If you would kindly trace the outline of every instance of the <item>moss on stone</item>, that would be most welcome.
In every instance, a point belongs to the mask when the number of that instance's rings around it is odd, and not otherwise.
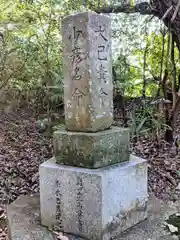
[[[56,131],[54,134],[54,150],[56,161],[57,163],[62,164],[81,167],[93,168],[97,168],[102,167],[113,164],[123,162],[129,160],[129,134],[127,130],[123,130],[119,128],[117,128],[110,130],[106,130],[105,133],[100,132],[96,133],[80,133],[64,131]]]

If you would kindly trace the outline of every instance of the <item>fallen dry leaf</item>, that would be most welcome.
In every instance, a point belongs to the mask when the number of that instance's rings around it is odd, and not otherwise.
[[[69,238],[65,236],[61,235],[59,236],[57,236],[57,240],[69,240]]]
[[[178,228],[171,224],[167,224],[167,226],[169,229],[171,233],[173,233],[178,232]]]
[[[54,232],[56,231],[52,232],[56,235],[56,240],[69,240],[69,238],[65,236],[64,236],[62,232]]]
[[[180,190],[180,184],[179,182],[176,188],[178,190]]]

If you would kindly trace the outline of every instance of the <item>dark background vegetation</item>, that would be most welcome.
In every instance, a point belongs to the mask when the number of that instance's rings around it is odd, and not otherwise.
[[[30,192],[38,192],[38,165],[52,156],[52,133],[55,126],[64,123],[63,92],[62,59],[61,21],[63,17],[69,14],[86,10],[109,14],[112,19],[113,57],[114,105],[114,125],[129,127],[131,132],[131,152],[148,160],[149,166],[149,191],[154,192],[156,196],[165,200],[175,201],[179,196],[180,160],[179,154],[180,138],[180,96],[179,92],[180,82],[180,0],[156,0],[147,2],[125,1],[114,2],[110,3],[103,1],[42,0],[1,0],[0,5],[0,204],[4,205],[14,200],[21,194],[26,194]],[[1,218],[5,217],[4,212],[0,207]]]

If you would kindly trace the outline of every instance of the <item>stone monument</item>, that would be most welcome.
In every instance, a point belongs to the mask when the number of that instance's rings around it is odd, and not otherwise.
[[[112,73],[111,44],[111,22],[108,17],[91,12],[85,12],[65,17],[62,23],[62,37],[64,45],[63,51],[64,59],[64,93],[65,115],[65,126],[60,127],[54,134],[54,158],[44,163],[40,167],[40,191],[41,223],[49,228],[80,236],[93,240],[108,240],[147,217],[147,211],[146,206],[148,196],[147,189],[147,161],[130,155],[129,150],[129,130],[122,128],[112,126],[113,118],[113,94]]]

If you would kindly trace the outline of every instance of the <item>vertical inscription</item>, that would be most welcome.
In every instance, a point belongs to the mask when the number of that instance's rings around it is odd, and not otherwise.
[[[80,36],[81,37],[85,38],[85,36],[82,30],[77,30],[75,26],[73,26],[73,34],[69,36],[69,39],[72,39],[72,35],[73,35],[73,39],[75,42],[76,44],[77,42]]]
[[[102,60],[107,61],[107,55],[105,53],[105,49],[106,49],[104,45],[98,45],[98,60]]]
[[[73,35],[72,33],[69,37],[70,40],[71,38],[72,42],[73,47],[72,48],[70,58],[71,56],[72,61],[71,61],[73,69],[72,80],[81,80],[82,78],[82,74],[80,72],[80,67],[79,65],[85,58],[86,60],[87,54],[85,54],[83,50],[80,46],[81,40],[82,42],[85,38],[85,35],[82,30],[76,29],[75,25],[73,28]]]
[[[106,82],[106,76],[107,72],[106,68],[102,65],[104,64],[100,64],[98,71],[97,69],[98,77],[98,78],[100,81],[103,80],[105,84]]]
[[[73,100],[77,101],[76,102],[78,107],[81,107],[82,105],[82,103],[83,97],[87,95],[87,94],[81,91],[77,88],[75,88],[75,90],[72,95]]]
[[[105,26],[101,26],[101,24],[98,29],[94,31],[97,33],[99,33],[99,34],[103,39],[103,40],[107,42],[109,40],[104,36],[105,30]]]
[[[77,66],[83,59],[83,55],[82,57],[83,53],[81,49],[81,48],[76,45],[75,45],[71,52],[71,56],[70,56],[72,59],[72,64],[76,64]]]
[[[104,102],[105,103],[106,98],[108,95],[108,94],[104,89],[103,85],[106,84],[107,84],[107,72],[108,72],[106,68],[106,63],[108,59],[107,58],[107,53],[109,46],[108,40],[105,33],[106,33],[106,31],[105,26],[101,26],[101,24],[95,31],[96,34],[98,34],[99,39],[101,43],[102,44],[98,44],[97,54],[99,62],[99,65],[97,69],[98,78],[100,82],[100,96],[101,106],[103,107],[105,106]]]
[[[72,81],[76,82],[83,80],[83,75],[82,71],[81,62],[86,59],[87,55],[82,48],[82,41],[86,40],[85,39],[85,35],[83,31],[84,30],[78,29],[74,26],[73,27],[73,33],[68,38],[72,40],[72,48],[70,58],[71,58],[72,70],[72,78],[71,76]],[[78,107],[82,107],[83,105],[83,97],[87,95],[84,93],[84,89],[82,89],[81,84],[75,84],[75,88],[73,92],[72,93],[72,100],[76,103]]]
[[[63,228],[62,213],[62,194],[60,188],[60,183],[57,179],[56,184],[56,193],[55,191],[56,197],[56,221],[55,230],[62,230]]]
[[[100,90],[101,102],[102,107],[105,107],[105,104],[106,98],[108,95],[107,91],[106,93],[105,91],[102,87]]]
[[[73,72],[72,76],[72,80],[81,80],[82,78],[82,74],[81,76],[79,64],[83,59],[82,54],[83,54],[81,49],[77,46],[75,45],[73,49],[72,50],[71,56],[70,56],[72,59]]]
[[[110,46],[106,43],[108,43],[108,40],[105,35],[105,26],[101,26],[101,24],[96,31],[95,29],[96,34],[97,32],[99,36],[104,43],[103,43],[99,45],[98,46],[98,60],[100,60],[107,61],[107,55],[106,50],[107,52],[107,47]]]
[[[83,184],[82,177],[78,176],[77,177],[77,195],[76,193],[77,199],[76,198],[77,205],[77,209],[78,225],[78,230],[81,232],[83,232]]]

